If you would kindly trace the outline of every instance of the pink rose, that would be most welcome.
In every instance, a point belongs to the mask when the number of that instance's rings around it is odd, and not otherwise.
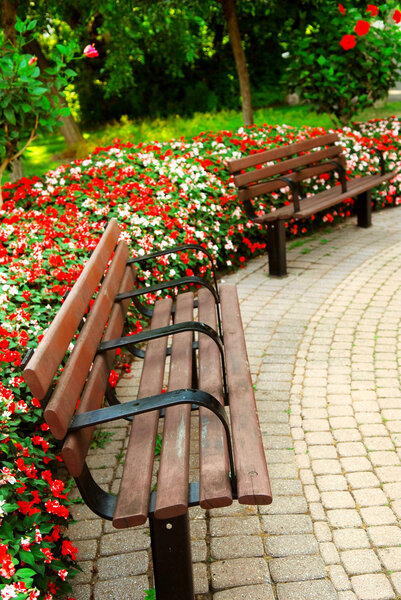
[[[99,56],[99,54],[94,45],[92,44],[86,46],[83,51],[84,56],[85,56],[88,58],[94,58]]]

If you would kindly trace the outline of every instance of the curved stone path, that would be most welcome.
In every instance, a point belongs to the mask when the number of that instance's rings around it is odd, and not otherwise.
[[[243,270],[226,278],[238,285],[249,356],[274,496],[271,507],[242,507],[235,503],[232,507],[205,512],[197,508],[191,510],[191,527],[197,600],[384,600],[401,598],[401,211],[395,208],[373,215],[373,227],[360,230],[352,219],[343,226],[288,245],[289,275],[278,280],[267,276],[266,256],[253,260]],[[142,600],[152,580],[149,565],[149,536],[145,527],[119,533],[78,504],[73,509],[78,522],[70,528],[84,570],[73,585],[76,600]],[[125,427],[115,425],[112,442],[91,458],[101,480],[116,491],[121,472],[120,457],[125,444]],[[136,369],[120,383],[120,394],[131,398]]]

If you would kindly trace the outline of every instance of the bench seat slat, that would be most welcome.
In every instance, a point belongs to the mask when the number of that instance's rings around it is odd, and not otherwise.
[[[264,163],[279,159],[310,150],[316,147],[332,144],[338,140],[338,135],[335,133],[308,139],[303,141],[274,148],[238,159],[229,162],[228,166],[230,173],[236,173],[242,170]]]
[[[200,481],[200,507],[207,509],[229,506],[232,502],[232,493],[229,472],[228,452],[224,429],[218,418],[209,409],[199,408],[199,433]],[[199,389],[209,393],[218,399],[220,403],[224,404],[222,384],[222,374],[220,354],[218,348],[211,338],[205,335],[199,334]],[[198,294],[198,320],[217,330],[217,323],[215,299],[208,289],[199,289]]]
[[[306,218],[318,210],[321,210],[327,208],[343,201],[350,197],[354,197],[375,187],[376,187],[382,183],[388,181],[394,177],[395,173],[390,172],[383,175],[370,175],[350,181],[346,193],[341,193],[341,188],[339,187],[334,189],[334,193],[332,196],[323,192],[311,198],[310,202],[306,201],[304,207],[301,206],[301,210],[293,216],[297,218]]]
[[[225,284],[220,290],[224,339],[230,407],[231,423],[236,471],[237,477],[238,501],[243,504],[270,504],[272,500],[271,488],[267,469],[250,373],[237,294],[235,285]]]
[[[100,408],[104,396],[113,362],[116,354],[116,350],[110,350],[105,353],[98,355],[95,359],[81,398],[76,414],[79,414]],[[62,455],[70,474],[74,477],[78,477],[82,471],[93,433],[94,427],[87,427],[72,433],[68,434],[62,448]],[[103,340],[107,341],[119,337],[123,330],[125,318],[130,303],[129,299],[114,304]],[[119,291],[124,292],[132,289],[135,277],[135,269],[128,265],[125,271],[124,277]]]
[[[133,419],[116,508],[113,520],[114,528],[124,528],[144,524],[148,515],[149,504],[156,438],[159,418],[159,411],[153,411],[148,413],[138,415]],[[148,341],[141,377],[138,394],[138,398],[147,397],[161,393],[165,369],[167,343],[168,337]],[[171,315],[172,299],[164,299],[156,302],[151,325],[152,329],[169,325]]]
[[[104,328],[110,314],[114,299],[120,287],[125,270],[128,257],[128,248],[125,242],[121,242],[117,248],[115,255],[95,301],[72,352],[60,377],[50,400],[44,411],[44,417],[56,439],[63,439],[66,433],[95,355],[97,347],[104,332]]]
[[[277,175],[287,173],[293,169],[297,169],[303,166],[311,165],[333,158],[333,159],[341,154],[342,150],[341,146],[335,145],[325,149],[319,150],[276,163],[273,165],[250,171],[240,175],[234,176],[234,182],[237,187],[240,188],[254,182],[270,178]]]
[[[33,394],[41,401],[45,396],[57,370],[64,357],[69,344],[74,335],[92,297],[97,287],[117,243],[120,231],[116,219],[111,219],[101,239],[80,275],[72,290],[63,304],[23,373],[24,378]]]
[[[256,218],[255,223],[267,223],[277,220],[278,218],[283,219],[294,217],[298,219],[308,217],[316,212],[340,203],[349,198],[355,196],[394,178],[396,172],[389,172],[382,175],[370,175],[354,179],[347,183],[347,192],[341,193],[341,186],[336,186],[328,190],[325,190],[314,196],[300,201],[300,211],[294,214],[293,204],[287,205],[272,212]]]
[[[191,405],[179,405],[166,409],[158,479],[156,501],[154,514],[156,518],[165,519],[183,515],[188,511],[189,454]],[[192,387],[193,332],[183,332],[173,336],[168,387],[168,391]],[[177,296],[175,318],[175,323],[193,320],[194,297],[192,291]]]

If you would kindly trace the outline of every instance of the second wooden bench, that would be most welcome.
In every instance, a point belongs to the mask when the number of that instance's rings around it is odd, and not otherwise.
[[[230,173],[234,174],[234,182],[238,190],[238,199],[251,221],[267,226],[267,245],[270,275],[285,275],[287,271],[285,222],[291,219],[299,220],[308,218],[317,212],[324,211],[350,198],[356,198],[357,224],[361,227],[369,227],[371,223],[371,213],[372,207],[371,190],[397,176],[396,172],[386,172],[382,153],[373,147],[372,151],[378,153],[380,158],[380,171],[360,177],[349,178],[346,174],[346,164],[344,152],[336,132],[300,142],[257,153],[230,162],[228,166]],[[291,201],[286,205],[269,212],[256,210],[251,200],[276,191],[285,187],[289,188]],[[311,185],[315,179],[334,170],[338,175],[337,185],[315,194]]]

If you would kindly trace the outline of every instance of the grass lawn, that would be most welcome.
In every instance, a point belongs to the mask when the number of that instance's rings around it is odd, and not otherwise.
[[[84,142],[76,149],[76,156],[82,158],[89,154],[96,146],[107,146],[115,138],[134,143],[156,141],[166,141],[174,138],[194,136],[204,131],[235,130],[242,126],[242,113],[234,111],[223,111],[218,113],[199,113],[191,117],[171,116],[165,119],[147,119],[135,122],[123,117],[119,123],[108,124],[103,127],[90,132],[84,132]],[[59,134],[50,137],[40,138],[25,152],[23,159],[24,174],[28,177],[35,175],[39,176],[61,163],[70,161],[71,152],[66,150],[63,137]],[[328,115],[319,114],[309,111],[306,106],[274,106],[256,110],[254,114],[255,125],[272,124],[285,124],[295,126],[307,125],[311,126],[334,127]],[[392,102],[381,108],[374,108],[361,112],[356,119],[363,121],[373,118],[381,118],[392,115],[401,116],[401,102]]]

